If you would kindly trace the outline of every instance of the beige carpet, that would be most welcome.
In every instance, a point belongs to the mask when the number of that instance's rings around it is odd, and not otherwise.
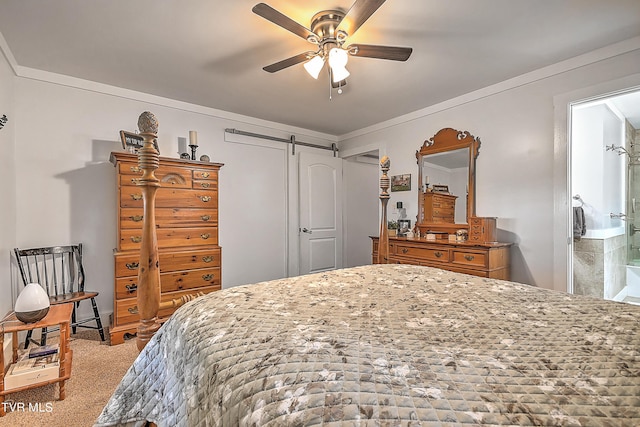
[[[105,342],[101,342],[97,331],[83,331],[71,337],[71,347],[73,354],[71,379],[66,382],[66,400],[58,401],[58,384],[35,388],[22,392],[7,395],[6,400],[15,403],[23,402],[26,409],[13,412],[5,405],[8,414],[0,418],[0,426],[23,427],[37,427],[41,426],[54,427],[81,427],[92,426],[118,384],[139,353],[134,339],[117,346],[110,346]],[[40,412],[29,411],[29,404],[34,408],[38,408]],[[57,341],[53,338],[49,343]]]

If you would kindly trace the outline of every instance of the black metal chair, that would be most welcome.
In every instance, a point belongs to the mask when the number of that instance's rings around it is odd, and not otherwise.
[[[45,289],[50,298],[50,305],[69,303],[74,304],[73,309],[71,327],[74,335],[79,327],[98,330],[102,341],[106,340],[95,297],[100,293],[85,290],[85,277],[82,259],[82,244],[77,245],[60,246],[26,249],[22,250],[18,248],[14,249],[15,254],[24,285],[31,283],[38,283]],[[77,319],[76,311],[83,300],[91,300],[94,316],[82,319]],[[43,328],[40,345],[46,345],[47,328]],[[27,333],[25,344],[26,349],[31,340],[32,330]],[[96,326],[84,325],[89,322],[95,322]]]

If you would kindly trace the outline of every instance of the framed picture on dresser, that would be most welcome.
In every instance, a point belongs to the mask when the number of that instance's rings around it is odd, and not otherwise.
[[[411,228],[411,220],[409,219],[399,219],[398,222],[398,229],[397,234],[400,236],[404,236]]]
[[[131,132],[120,130],[120,136],[123,148],[128,151],[132,153],[137,153],[137,151],[143,147],[143,139],[141,135]],[[160,154],[157,139],[154,139],[154,147]]]

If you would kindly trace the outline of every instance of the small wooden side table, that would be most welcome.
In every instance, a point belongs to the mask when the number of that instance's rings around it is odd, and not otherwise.
[[[59,384],[59,400],[65,400],[65,381],[70,378],[71,373],[72,351],[69,347],[71,314],[73,309],[73,303],[52,305],[46,317],[35,323],[26,324],[18,320],[13,312],[8,313],[0,322],[4,324],[0,328],[0,364],[3,368],[3,373],[0,377],[0,417],[5,415],[5,408],[3,403],[5,400],[5,395],[58,382]],[[6,333],[12,333],[13,364],[18,360],[18,332],[47,327],[55,326],[59,325],[60,331],[59,354],[59,373],[58,378],[50,379],[45,381],[5,390],[4,380],[6,372],[4,369],[4,337]]]

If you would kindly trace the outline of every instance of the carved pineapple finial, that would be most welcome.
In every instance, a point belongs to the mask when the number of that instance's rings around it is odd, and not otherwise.
[[[390,168],[390,159],[385,154],[380,161],[380,165],[382,170],[382,175],[380,179],[380,184],[381,192],[379,197],[381,202],[382,211],[382,215],[380,227],[378,254],[377,263],[384,264],[388,263],[389,246],[387,224],[387,205],[390,198],[388,191],[390,184],[390,180],[387,174]]]
[[[380,187],[382,191],[380,195],[381,198],[389,198],[388,190],[390,186],[390,180],[387,174],[390,168],[390,161],[389,157],[385,155],[380,161],[380,165],[383,173],[380,179]]]
[[[158,130],[158,121],[154,114],[148,111],[144,111],[139,117],[138,122],[138,126],[140,133],[148,133],[157,134]]]

